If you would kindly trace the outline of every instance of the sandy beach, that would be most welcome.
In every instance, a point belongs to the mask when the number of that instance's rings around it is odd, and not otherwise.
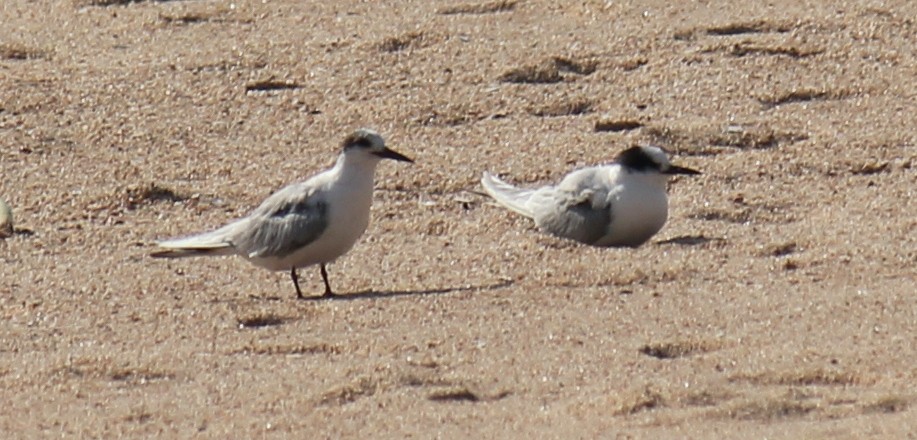
[[[648,1],[253,1],[7,0],[0,7],[0,195],[14,211],[15,233],[0,241],[0,430],[2,438],[308,438],[917,439],[917,3],[905,0],[684,2]],[[247,213],[273,191],[332,165],[344,135],[359,126],[378,129],[391,147],[416,159],[415,165],[385,162],[378,168],[371,226],[352,251],[328,267],[337,298],[298,301],[287,273],[263,271],[240,258],[161,260],[149,258],[156,240],[215,228]],[[637,249],[598,249],[549,236],[482,195],[478,180],[485,169],[523,187],[553,183],[578,167],[607,162],[626,147],[642,144],[664,146],[675,162],[704,172],[670,181],[668,223],[650,242]],[[324,289],[317,266],[300,270],[303,291],[319,296]]]

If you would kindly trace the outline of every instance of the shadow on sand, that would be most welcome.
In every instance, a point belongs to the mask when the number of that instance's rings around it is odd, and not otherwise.
[[[717,237],[708,237],[701,235],[686,235],[684,236],[680,236],[665,240],[657,241],[656,244],[663,245],[675,244],[685,246],[692,246],[705,244],[713,242],[724,242],[725,239]]]
[[[402,296],[421,296],[447,294],[464,292],[481,291],[490,291],[508,287],[515,283],[511,280],[504,280],[499,282],[482,285],[469,285],[453,287],[446,287],[427,289],[405,290],[394,290],[380,291],[368,290],[350,293],[339,293],[332,296],[315,295],[313,296],[305,296],[301,301],[342,301],[375,299],[390,298]],[[278,301],[292,299],[296,299],[295,295],[287,296],[271,296],[267,297],[252,295],[248,295],[251,300],[274,301]]]
[[[402,290],[380,291],[369,290],[351,293],[338,294],[328,297],[319,295],[319,296],[306,297],[304,300],[311,301],[324,300],[339,301],[385,298],[404,296],[423,296],[455,293],[477,291],[488,291],[495,290],[511,286],[514,282],[511,280],[505,280],[500,282],[484,285],[470,285],[455,287],[445,287],[430,289]]]

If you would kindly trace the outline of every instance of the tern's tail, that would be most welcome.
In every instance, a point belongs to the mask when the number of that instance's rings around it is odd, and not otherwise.
[[[162,250],[149,254],[153,257],[158,258],[176,258],[198,256],[210,256],[231,255],[235,253],[231,243],[227,238],[226,227],[214,231],[187,237],[158,242],[157,244]]]
[[[485,171],[481,182],[486,192],[501,205],[517,213],[532,219],[533,214],[527,206],[527,202],[535,191],[531,189],[523,189],[515,187],[501,180]]]

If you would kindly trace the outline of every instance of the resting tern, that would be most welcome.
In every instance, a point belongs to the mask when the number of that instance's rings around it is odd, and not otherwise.
[[[668,209],[666,186],[668,176],[677,174],[698,175],[699,171],[670,164],[665,152],[657,146],[640,146],[627,149],[620,153],[611,164],[580,169],[565,176],[558,185],[531,189],[517,188],[485,172],[481,182],[487,193],[501,205],[534,221],[540,229],[551,234],[594,246],[609,247],[637,247],[646,242],[663,227],[667,219]]]

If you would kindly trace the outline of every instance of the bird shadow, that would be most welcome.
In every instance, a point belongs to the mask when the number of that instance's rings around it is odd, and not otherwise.
[[[703,235],[687,235],[683,236],[680,236],[669,239],[658,241],[654,244],[665,245],[673,244],[685,246],[692,246],[705,244],[713,242],[722,242],[726,240],[719,237],[706,237]]]
[[[17,236],[30,237],[35,235],[36,234],[33,230],[25,228],[15,227],[9,236]]]
[[[337,294],[330,296],[311,296],[303,298],[303,300],[310,301],[321,301],[325,300],[336,301],[344,301],[389,298],[404,296],[423,296],[478,291],[491,291],[511,286],[515,282],[512,280],[505,280],[500,282],[483,285],[469,285],[453,287],[445,287],[429,289],[401,290],[390,290],[376,291],[371,289],[357,292],[342,294]]]
[[[483,285],[469,285],[453,287],[445,287],[429,289],[401,290],[390,290],[376,291],[371,289],[357,292],[336,294],[329,296],[319,295],[301,297],[301,301],[345,301],[390,298],[405,296],[422,296],[446,294],[476,291],[490,291],[508,287],[514,284],[514,280],[505,280],[500,282]],[[267,301],[281,301],[289,299],[295,299],[288,296],[266,296],[249,295],[250,300]]]

